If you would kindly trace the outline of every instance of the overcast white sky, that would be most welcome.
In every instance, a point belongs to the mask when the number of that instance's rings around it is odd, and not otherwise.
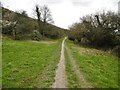
[[[28,15],[32,17],[34,16],[33,12],[33,8],[34,9],[36,4],[43,5],[48,5],[48,6],[50,9],[52,13],[53,19],[55,22],[54,24],[57,26],[64,28],[66,28],[66,29],[75,22],[78,22],[80,17],[83,17],[81,16],[85,15],[101,11],[105,10],[109,10],[117,12],[118,10],[118,1],[120,1],[120,0],[3,0],[1,1],[4,7],[9,8],[9,9],[14,11],[23,10],[27,11]]]

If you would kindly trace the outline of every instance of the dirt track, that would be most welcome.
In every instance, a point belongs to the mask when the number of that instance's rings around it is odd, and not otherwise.
[[[64,51],[64,43],[66,39],[66,36],[62,42],[61,51],[61,55],[60,59],[57,70],[56,71],[55,81],[52,86],[52,88],[66,88],[67,83],[67,79],[65,71],[65,64]]]
[[[64,47],[66,49],[68,56],[69,59],[71,64],[73,67],[72,67],[74,71],[74,72],[76,75],[79,81],[80,87],[81,88],[93,88],[91,84],[86,80],[80,69],[77,65],[77,64],[72,55],[71,51],[67,45],[64,45],[64,43],[67,38],[65,37],[63,41],[62,42],[61,51],[61,55],[57,70],[56,71],[55,81],[52,86],[52,88],[67,88],[67,78],[65,70],[65,64],[64,51]]]
[[[72,67],[74,72],[76,75],[79,81],[79,83],[81,87],[79,88],[93,88],[93,87],[85,78],[80,69],[77,65],[77,64],[72,55],[71,51],[67,45],[65,47],[69,58],[70,62],[73,67]]]

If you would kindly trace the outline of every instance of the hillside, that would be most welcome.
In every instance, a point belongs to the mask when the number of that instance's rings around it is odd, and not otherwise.
[[[37,19],[29,18],[31,17],[25,16],[23,15],[18,12],[15,12],[10,10],[3,7],[2,8],[2,21],[3,26],[2,31],[3,29],[2,33],[5,34],[12,36],[13,38],[17,39],[33,39],[37,40],[41,39],[41,37],[43,38],[40,34],[40,30],[38,30],[39,26],[38,25]],[[48,23],[44,26],[44,24],[41,20],[40,24],[40,26],[41,24],[40,29],[44,31],[44,38],[52,38],[52,39],[59,38],[63,37],[65,34],[66,30],[56,26]],[[17,34],[16,37],[13,35]],[[14,32],[15,31],[17,32]]]

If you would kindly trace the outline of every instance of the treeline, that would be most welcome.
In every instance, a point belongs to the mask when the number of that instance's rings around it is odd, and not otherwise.
[[[113,52],[117,52],[116,53],[120,58],[120,17],[118,16],[119,15],[113,12],[109,11],[105,12],[104,10],[103,12],[94,14],[92,15],[88,15],[81,18],[80,17],[80,22],[78,23],[74,23],[70,28],[70,32],[68,33],[68,37],[69,39],[79,43],[91,46],[97,48],[101,48],[105,50],[112,49]]]
[[[28,16],[26,12],[27,11],[20,11],[14,12],[9,10],[2,7],[2,21],[1,19],[0,24],[2,24],[2,32],[3,36],[4,34],[9,36],[13,39],[18,40],[24,40],[28,39],[37,40],[42,40],[48,38],[55,39],[63,37],[65,34],[65,30],[56,26],[55,26],[51,24],[46,20],[50,20],[53,22],[52,18],[51,17],[51,16],[48,17],[42,16],[42,13],[44,14],[43,15],[45,14],[46,16],[45,12],[43,12],[43,11],[43,9],[41,14],[40,12],[40,14],[42,17],[38,22],[38,19],[34,19],[29,17]],[[47,6],[43,6],[45,7],[43,8],[47,7],[48,11],[49,10]],[[51,15],[50,13],[49,11],[49,15]],[[36,11],[35,13],[37,14]]]

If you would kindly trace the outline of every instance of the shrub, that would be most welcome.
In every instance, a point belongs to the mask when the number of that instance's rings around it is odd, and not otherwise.
[[[114,47],[112,51],[120,58],[120,45],[116,45],[118,46]]]
[[[31,39],[33,40],[37,40],[38,41],[42,39],[42,37],[41,33],[37,30],[33,30],[32,34],[31,35]]]

